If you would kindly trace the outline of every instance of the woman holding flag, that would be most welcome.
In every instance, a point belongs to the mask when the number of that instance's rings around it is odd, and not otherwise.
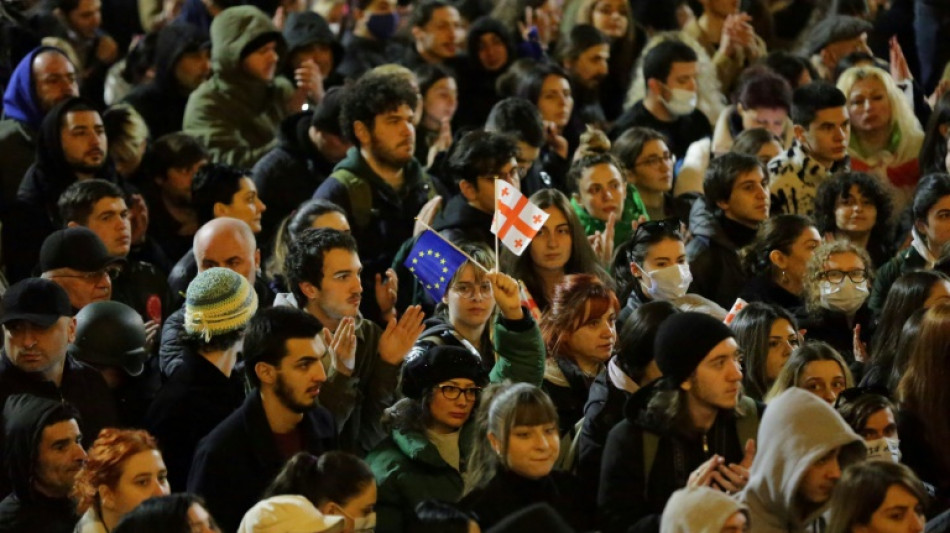
[[[462,495],[465,464],[474,436],[471,415],[479,400],[479,390],[488,383],[510,380],[540,385],[544,364],[544,352],[538,327],[529,313],[522,306],[517,282],[505,274],[488,271],[483,264],[465,256],[430,230],[420,238],[407,263],[426,288],[441,289],[440,299],[450,308],[456,298],[497,305],[499,316],[495,324],[495,347],[499,356],[489,370],[477,351],[465,346],[464,338],[445,343],[421,342],[409,353],[403,366],[400,387],[403,398],[386,411],[382,422],[390,434],[366,459],[378,481],[377,533],[400,532],[405,530],[407,515],[420,501],[431,499],[456,502]],[[462,258],[448,284],[444,285],[439,274],[449,274],[438,269],[434,278],[419,265],[427,261],[435,265],[450,265],[454,261],[452,251]],[[487,321],[491,315],[480,308],[458,318],[463,331],[475,324],[461,324],[466,318]],[[444,243],[436,250],[436,242]]]

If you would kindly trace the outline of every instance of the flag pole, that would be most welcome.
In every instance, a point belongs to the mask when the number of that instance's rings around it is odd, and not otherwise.
[[[431,231],[442,240],[464,256],[467,260],[487,273],[491,273],[488,269],[462,250],[456,245],[441,235],[435,230],[433,228],[417,217],[415,220],[417,221],[427,229]]]
[[[493,231],[494,236],[495,252],[495,272],[498,273],[498,266],[500,262],[499,249],[499,240],[497,230]],[[495,211],[493,217],[493,222],[497,221],[498,211],[498,197],[497,184],[499,180],[497,175],[494,180],[494,195]]]

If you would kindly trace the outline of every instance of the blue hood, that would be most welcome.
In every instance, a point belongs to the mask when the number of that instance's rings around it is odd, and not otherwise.
[[[6,118],[11,118],[26,124],[35,131],[39,129],[44,115],[37,100],[32,75],[32,63],[37,54],[49,50],[67,55],[57,48],[46,46],[42,46],[33,50],[18,63],[3,96],[3,102],[4,114]]]

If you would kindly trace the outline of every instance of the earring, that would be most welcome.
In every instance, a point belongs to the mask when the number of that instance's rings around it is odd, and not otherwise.
[[[788,284],[789,280],[785,270],[782,271],[782,275],[781,282],[784,284]]]

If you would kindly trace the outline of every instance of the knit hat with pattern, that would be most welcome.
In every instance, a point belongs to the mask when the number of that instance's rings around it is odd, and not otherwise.
[[[242,276],[229,269],[216,267],[202,272],[189,284],[186,295],[185,314],[185,331],[191,334],[201,334],[207,343],[213,336],[230,332],[245,326],[257,310],[258,304],[257,296],[250,283]]]

